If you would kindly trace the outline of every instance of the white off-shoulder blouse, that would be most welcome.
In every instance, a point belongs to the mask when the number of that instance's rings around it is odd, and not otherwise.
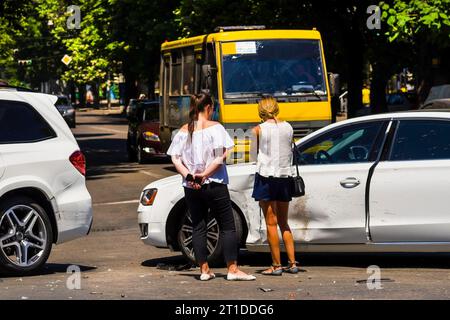
[[[179,130],[172,140],[172,142],[167,152],[168,155],[175,156],[180,156],[183,163],[191,174],[200,173],[206,169],[220,153],[223,148],[228,149],[233,147],[234,143],[229,134],[221,124],[216,124],[207,128],[193,131],[192,143],[189,138],[189,133],[186,131]],[[212,175],[204,183],[216,182],[217,183],[228,184],[229,182],[225,161],[223,165]],[[184,178],[183,180],[183,187],[189,187]]]

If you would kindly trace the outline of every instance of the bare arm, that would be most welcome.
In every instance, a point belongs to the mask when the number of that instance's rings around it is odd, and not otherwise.
[[[252,135],[250,143],[250,161],[256,161],[259,148],[259,143],[260,129],[259,125],[257,126],[255,126],[252,130]]]
[[[187,174],[191,173],[189,171],[183,163],[179,155],[173,155],[171,158],[172,161],[176,169],[183,177],[184,178],[186,178]]]
[[[221,149],[223,150],[217,149],[214,152],[214,153],[216,157],[215,158],[210,165],[206,168],[204,172],[194,175],[197,177],[201,177],[202,179],[202,183],[210,176],[214,174],[221,166],[225,165],[226,159],[228,153],[226,148]]]

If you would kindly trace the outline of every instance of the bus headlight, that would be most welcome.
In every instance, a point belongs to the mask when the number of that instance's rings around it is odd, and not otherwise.
[[[140,202],[141,202],[141,204],[145,206],[149,206],[153,204],[154,201],[158,190],[155,188],[151,188],[143,191]]]
[[[146,141],[155,141],[159,142],[160,140],[159,136],[155,134],[154,133],[149,131],[146,131],[142,133],[143,137]]]

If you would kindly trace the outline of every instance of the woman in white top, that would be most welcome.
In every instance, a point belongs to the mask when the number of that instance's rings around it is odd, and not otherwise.
[[[194,254],[201,270],[200,280],[205,281],[216,277],[210,270],[207,260],[207,218],[209,209],[218,221],[225,258],[228,268],[227,280],[252,280],[256,278],[239,270],[237,264],[238,244],[230,198],[227,186],[228,178],[225,161],[228,149],[234,147],[234,142],[221,124],[210,120],[213,113],[213,102],[210,96],[206,94],[199,94],[191,97],[191,103],[189,116],[190,122],[184,125],[175,136],[167,153],[172,156],[172,160],[177,170],[182,176],[186,203],[190,213],[193,227],[193,234],[192,239]]]
[[[267,228],[267,236],[271,251],[272,259],[272,266],[268,269],[262,272],[262,274],[269,275],[282,275],[282,272],[296,273],[299,272],[295,258],[295,254],[293,237],[288,222],[288,210],[292,192],[292,152],[293,130],[291,125],[285,121],[279,121],[277,117],[279,110],[277,102],[274,97],[266,97],[261,100],[258,105],[259,116],[264,122],[253,129],[257,142],[257,169],[252,197],[259,202],[261,208],[264,214]],[[280,229],[287,253],[290,265],[286,268],[282,268],[280,258],[280,247],[277,227],[281,228]]]

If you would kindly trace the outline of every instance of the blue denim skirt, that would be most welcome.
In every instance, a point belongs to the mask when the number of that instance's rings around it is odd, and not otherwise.
[[[279,201],[288,202],[292,200],[291,193],[292,195],[292,179],[287,177],[266,177],[259,175],[257,172],[255,175],[254,186],[252,196],[256,201]]]

